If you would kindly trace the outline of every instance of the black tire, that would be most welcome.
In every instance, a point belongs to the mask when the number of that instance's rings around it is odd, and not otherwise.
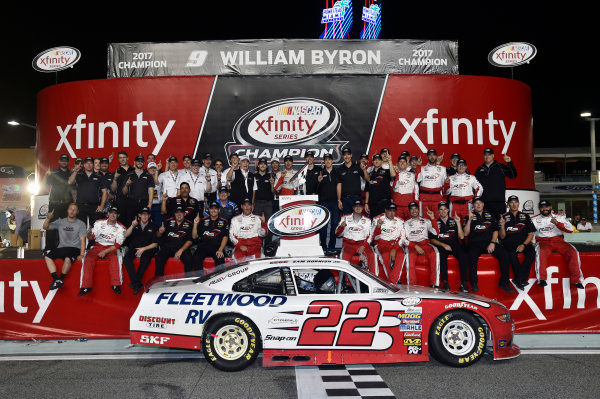
[[[260,350],[259,332],[255,324],[246,317],[239,315],[231,314],[221,316],[211,321],[203,332],[202,343],[203,352],[207,361],[216,368],[225,371],[236,371],[241,370],[247,367],[255,361]]]
[[[486,345],[486,332],[484,327],[480,321],[470,312],[462,310],[456,310],[445,313],[437,318],[432,325],[429,334],[429,340],[430,352],[434,358],[443,363],[455,367],[466,367],[480,360],[484,353]]]

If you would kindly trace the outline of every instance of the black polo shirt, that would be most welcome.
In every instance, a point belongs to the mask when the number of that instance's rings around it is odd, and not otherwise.
[[[192,197],[190,197],[186,200],[180,197],[174,197],[168,199],[166,204],[167,212],[167,218],[173,218],[175,210],[179,205],[185,209],[185,219],[192,222],[198,214],[199,210],[199,201]]]
[[[262,176],[258,171],[254,176],[256,186],[255,195],[255,200],[260,200],[273,201],[273,193],[271,190],[272,187],[270,182],[271,174],[267,172]]]
[[[131,165],[126,171],[124,168],[120,166],[115,172],[115,174],[118,173],[119,175],[117,179],[117,189],[115,195],[118,197],[124,197],[123,192],[122,194],[122,189],[125,184],[126,180],[126,176],[128,172],[133,170],[134,169]]]
[[[537,231],[531,220],[529,215],[519,211],[515,216],[510,212],[503,214],[506,223],[505,224],[506,237],[501,240],[502,244],[509,248],[515,248],[523,243],[526,239],[529,233]]]
[[[318,184],[317,189],[317,193],[319,197],[319,202],[337,202],[337,185],[338,181],[337,174],[335,168],[332,168],[331,172],[327,171],[327,169],[323,167],[322,172],[322,181]]]
[[[310,195],[317,194],[318,183],[318,177],[322,170],[321,166],[314,165],[312,170],[308,170],[308,167],[306,172],[305,193],[306,195]]]
[[[452,246],[459,244],[458,231],[458,227],[456,221],[449,217],[445,223],[441,218],[438,218],[436,222],[437,222],[439,234],[436,236],[432,234],[431,238],[434,238],[443,243]]]
[[[355,196],[361,196],[361,178],[364,176],[363,171],[358,165],[352,163],[350,167],[348,167],[344,164],[338,167],[336,172],[338,180],[338,183],[342,183],[342,190],[341,194],[342,198],[346,197]]]
[[[99,175],[103,177],[105,184],[105,186],[109,192],[113,192],[111,190],[111,186],[112,182],[114,179],[114,174],[110,172],[105,173],[99,172]]]
[[[101,199],[101,191],[105,186],[105,181],[103,177],[97,173],[93,172],[89,175],[84,171],[77,174],[75,178],[75,182],[77,191],[77,203],[82,204],[99,204]]]
[[[192,241],[192,222],[185,219],[179,225],[174,217],[167,219],[164,223],[165,231],[160,239],[160,246],[171,249],[179,249],[188,241]]]
[[[128,192],[127,196],[128,198],[146,202],[148,202],[149,198],[148,190],[150,187],[155,188],[154,179],[149,173],[144,170],[142,170],[139,177],[134,168],[126,174],[125,179],[125,184],[130,178],[131,182],[128,188]]]
[[[59,167],[58,169],[52,170],[50,174],[47,176],[46,183],[50,188],[49,198],[49,202],[54,203],[60,203],[71,202],[71,187],[68,183],[68,180],[72,172],[68,169],[63,171]]]
[[[157,242],[158,240],[156,234],[158,230],[155,225],[151,221],[143,228],[140,222],[133,228],[132,233],[127,239],[127,245],[132,251],[136,248],[144,247]]]
[[[471,222],[470,227],[469,241],[467,242],[480,243],[485,242],[490,243],[492,239],[493,232],[498,230],[498,226],[497,222],[493,216],[489,211],[484,210],[481,214],[474,212],[474,217]]]
[[[216,220],[213,220],[209,217],[204,217],[200,222],[198,226],[198,238],[197,240],[199,244],[206,243],[220,245],[222,238],[229,235],[229,222],[224,218],[218,216]]]
[[[390,172],[388,169],[384,169],[380,167],[378,170],[373,169],[370,174],[370,181],[366,184],[368,184],[369,200],[370,203],[375,203],[383,199],[391,199],[391,188],[390,183],[391,181]]]

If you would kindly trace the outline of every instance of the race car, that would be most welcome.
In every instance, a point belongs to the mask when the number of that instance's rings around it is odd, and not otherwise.
[[[154,283],[144,293],[130,321],[131,343],[202,350],[207,361],[216,368],[227,371],[241,370],[256,360],[261,350],[263,366],[381,363],[428,361],[430,354],[443,363],[457,367],[468,366],[476,362],[487,352],[496,360],[513,358],[520,354],[520,349],[513,343],[514,323],[507,308],[499,302],[482,297],[459,293],[449,293],[425,287],[391,285],[365,270],[346,261],[332,258],[291,257],[258,259],[231,265],[200,277],[174,278]]]

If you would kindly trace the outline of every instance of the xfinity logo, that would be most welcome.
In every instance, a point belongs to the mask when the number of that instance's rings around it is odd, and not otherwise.
[[[56,48],[49,49],[42,52],[35,57],[32,63],[34,69],[40,72],[57,72],[68,68],[72,68],[74,64],[78,62],[82,54],[77,49],[70,47],[54,47]]]
[[[425,118],[414,118],[411,122],[404,118],[398,118],[405,130],[404,134],[398,144],[404,145],[411,139],[416,143],[423,153],[427,153],[427,148],[437,144],[446,144],[450,143],[456,145],[463,144],[474,145],[476,140],[476,145],[487,145],[496,146],[501,144],[500,140],[504,141],[501,153],[506,154],[509,148],[517,122],[515,121],[510,122],[510,128],[504,120],[498,120],[494,119],[494,111],[489,112],[486,119],[477,119],[473,121],[467,118],[452,118],[449,124],[448,118],[439,118],[433,117],[439,113],[437,108],[432,108],[427,111]],[[425,130],[427,147],[421,138],[424,136]],[[427,127],[418,131],[416,130],[423,125]],[[497,127],[499,127],[502,137],[500,137]],[[449,138],[449,129],[452,135]]]
[[[319,205],[313,205],[303,204],[289,206],[275,213],[268,221],[268,228],[274,234],[281,236],[300,236],[313,233],[326,226],[329,220],[330,216],[329,212],[326,208]]]
[[[60,139],[55,150],[57,152],[63,148],[68,152],[71,157],[76,158],[75,150],[83,149],[105,148],[105,136],[110,134],[112,140],[112,144],[106,144],[107,148],[119,149],[130,146],[130,136],[134,134],[137,146],[142,147],[148,147],[152,140],[154,147],[151,153],[158,154],[166,140],[174,125],[177,120],[171,120],[163,127],[159,127],[158,123],[154,120],[144,120],[143,112],[136,114],[136,119],[132,121],[123,121],[122,126],[112,121],[100,122],[84,122],[87,116],[86,114],[79,114],[76,119],[75,123],[64,126],[56,126]],[[147,126],[150,126],[153,136],[149,135]]]
[[[497,47],[490,52],[488,56],[488,61],[493,65],[499,67],[512,67],[528,63],[535,57],[537,50],[534,46],[528,43],[518,43],[514,42],[512,43],[508,43]]]
[[[45,298],[40,289],[37,281],[25,281],[21,279],[21,271],[13,273],[13,280],[8,282],[8,288],[12,288],[13,292],[13,309],[18,313],[28,313],[29,307],[27,306],[23,306],[22,299],[22,293],[25,288],[30,287],[34,295],[38,305],[38,309],[33,319],[32,323],[40,323],[45,313],[58,290],[49,290]],[[4,281],[0,281],[0,313],[5,313],[5,285]]]

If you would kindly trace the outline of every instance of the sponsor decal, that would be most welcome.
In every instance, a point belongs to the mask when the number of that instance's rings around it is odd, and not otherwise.
[[[420,324],[421,322],[421,320],[415,319],[401,319],[401,324]]]
[[[461,302],[459,303],[454,303],[445,305],[445,309],[460,308],[465,308],[474,310],[478,310],[478,307],[470,303],[465,302]]]
[[[418,324],[400,324],[400,331],[422,331],[422,325]]]
[[[414,307],[410,306],[412,307],[408,307],[405,309],[405,313],[422,313],[422,308],[420,307]]]
[[[279,316],[275,316],[268,321],[268,324],[272,325],[291,324],[295,324],[299,323],[297,318],[281,316],[277,315]]]
[[[499,67],[513,67],[528,63],[537,55],[537,48],[531,44],[523,42],[511,42],[499,46],[493,49],[488,56],[488,61],[493,65]]]
[[[44,204],[39,208],[38,213],[38,220],[42,220],[46,219],[48,211],[48,204]]]
[[[293,341],[297,338],[296,337],[290,336],[286,337],[280,336],[275,336],[268,334],[267,334],[264,339],[266,341],[279,341],[277,342],[284,341]]]
[[[398,313],[397,317],[400,319],[415,320],[421,320],[422,316],[422,313]]]
[[[159,304],[166,301],[167,305],[179,305],[188,306],[192,305],[223,306],[239,306],[244,307],[249,306],[262,307],[266,306],[273,307],[278,307],[287,302],[287,297],[283,296],[277,296],[242,294],[204,293],[187,292],[189,293],[160,293],[154,304]]]
[[[421,298],[415,297],[406,297],[408,298],[404,298],[401,302],[402,305],[411,307],[417,305],[421,302]]]
[[[407,346],[407,353],[410,355],[418,355],[422,354],[422,347],[420,346]]]
[[[274,234],[285,237],[288,236],[300,236],[305,235],[319,231],[322,227],[326,226],[329,221],[330,217],[328,209],[320,205],[306,204],[294,205],[282,209],[275,213],[268,221],[268,228]]]
[[[373,289],[373,293],[387,293],[388,291],[388,290],[384,288],[380,288],[376,287]]]
[[[403,345],[406,346],[421,346],[422,342],[421,338],[404,338],[403,341]]]
[[[214,279],[209,282],[209,286],[220,282],[226,279],[227,278],[235,276],[243,273],[247,271],[249,267],[245,267],[243,268],[234,270],[226,274],[227,275],[223,274],[217,278]]]
[[[25,289],[29,287],[32,290],[38,305],[38,308],[33,319],[32,323],[36,324],[41,322],[44,315],[51,303],[57,291],[58,290],[49,290],[45,297],[42,292],[37,281],[27,281],[21,279],[21,272],[20,271],[13,273],[13,279],[7,282],[6,292],[11,289],[13,290],[13,300],[12,305],[15,312],[22,314],[29,313],[29,306],[23,306],[22,296]],[[0,313],[5,313],[5,296],[10,295],[5,292],[5,286],[4,281],[0,281]]]
[[[141,335],[140,339],[140,343],[147,344],[159,345],[163,345],[170,340],[170,337],[145,335]]]
[[[35,70],[46,73],[51,72],[57,72],[68,68],[72,68],[74,64],[78,62],[81,56],[80,52],[77,48],[63,46],[61,47],[55,47],[44,51],[38,54],[33,60],[32,65]]]
[[[212,311],[198,310],[190,310],[186,318],[185,324],[204,324],[212,313]]]
[[[504,340],[499,340],[498,343],[498,348],[505,348],[507,345],[508,341],[503,339]]]
[[[293,147],[299,148],[300,152],[296,158],[295,163],[304,163],[303,158],[306,150],[312,150],[315,154],[315,160],[322,160],[325,154],[333,154],[334,161],[339,160],[341,147],[348,142],[336,142],[330,141],[339,131],[341,124],[341,116],[339,110],[330,103],[318,99],[301,97],[277,100],[264,104],[249,111],[236,122],[233,129],[233,141],[226,144],[225,149],[228,158],[232,153],[244,154],[248,155],[251,161],[264,157],[268,159],[276,156],[280,158],[288,154],[288,148]]]
[[[404,334],[404,338],[421,338],[421,333],[419,332],[405,332]]]
[[[171,318],[150,316],[139,315],[139,322],[145,322],[147,327],[154,328],[160,328],[164,329],[168,325],[175,325],[175,319]]]

